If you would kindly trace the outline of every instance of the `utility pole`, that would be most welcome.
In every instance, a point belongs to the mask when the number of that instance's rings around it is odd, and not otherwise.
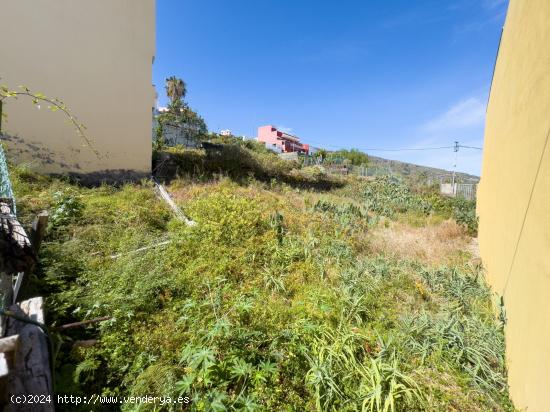
[[[456,141],[455,140],[454,145],[455,159],[453,167],[452,182],[452,187],[453,197],[456,196],[455,177],[456,173],[457,159],[459,148],[460,148],[459,143],[460,142]]]

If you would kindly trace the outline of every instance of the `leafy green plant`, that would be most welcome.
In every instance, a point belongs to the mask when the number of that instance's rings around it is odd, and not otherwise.
[[[83,216],[84,205],[77,192],[69,189],[69,190],[58,191],[53,194],[53,204],[49,222],[50,224],[50,228],[55,230],[75,222]]]
[[[460,197],[457,197],[454,202],[452,211],[452,215],[456,222],[464,226],[467,230],[470,235],[475,236],[477,235],[478,223],[478,219],[476,213],[476,208],[475,201],[470,201]]]
[[[347,160],[350,164],[358,166],[361,165],[368,165],[369,159],[367,154],[357,149],[346,150],[345,148],[341,150],[326,153],[324,157],[328,163],[335,162],[341,162]]]
[[[432,210],[443,215],[446,218],[452,218],[466,229],[467,233],[472,236],[477,236],[477,231],[478,221],[476,213],[476,204],[475,200],[468,200],[460,196],[454,197],[444,196],[432,190],[432,191],[421,195],[422,198],[432,206]]]
[[[367,182],[363,190],[362,196],[365,202],[365,207],[370,211],[380,215],[392,218],[398,213],[403,213],[409,211],[417,211],[425,214],[429,213],[431,209],[431,205],[419,196],[411,192],[407,185],[394,178],[384,176],[382,177],[377,177],[372,181]]]
[[[370,367],[368,369],[368,377],[360,391],[365,393],[362,405],[362,410],[372,412],[384,411],[385,412],[393,412],[405,409],[408,404],[410,408],[412,405],[421,406],[423,403],[423,396],[420,389],[412,377],[405,374],[399,369],[397,360],[393,354],[389,362],[385,361],[381,358],[372,359]]]
[[[169,99],[168,111],[158,114],[156,118],[158,125],[156,129],[155,150],[162,150],[166,140],[164,136],[166,129],[170,126],[185,132],[185,136],[194,140],[199,140],[205,137],[208,131],[207,126],[203,118],[190,108],[184,99],[187,93],[187,87],[185,82],[181,79],[174,76],[167,78],[165,87],[167,95]]]
[[[274,153],[265,149],[258,149],[255,143],[237,141],[237,143],[222,144],[217,147],[208,149],[186,149],[182,147],[171,147],[162,152],[167,157],[162,164],[156,164],[155,168],[159,174],[169,177],[180,177],[189,176],[195,178],[210,178],[221,175],[227,176],[239,183],[248,183],[254,180],[273,183],[275,185],[286,184],[293,187],[318,190],[327,190],[345,185],[340,179],[324,174],[316,167],[300,169],[299,163],[282,159]]]
[[[372,254],[364,245],[369,239],[367,208],[354,188],[352,196],[342,188],[329,193],[251,178],[238,184],[232,178],[186,179],[173,184],[169,190],[197,225],[189,227],[174,219],[147,182],[119,187],[82,188],[54,178],[31,178],[29,171],[14,170],[14,190],[19,196],[23,222],[32,220],[32,210],[50,207],[58,212],[55,229],[50,232],[41,249],[41,269],[35,286],[48,300],[50,322],[57,324],[109,315],[110,320],[71,332],[62,346],[56,369],[65,387],[81,394],[190,396],[189,410],[331,410],[354,411],[487,410],[511,409],[507,394],[503,359],[504,343],[501,328],[492,315],[491,294],[478,271],[463,266],[424,268],[419,262],[400,260]],[[374,187],[378,210],[387,209],[397,217],[403,207],[423,211],[416,194],[398,186],[390,188]],[[96,346],[72,350],[71,340],[97,339]],[[171,410],[172,405],[142,405],[140,410]],[[171,242],[135,253],[135,249],[157,244],[162,238]],[[404,199],[394,201],[391,195],[401,193]]]

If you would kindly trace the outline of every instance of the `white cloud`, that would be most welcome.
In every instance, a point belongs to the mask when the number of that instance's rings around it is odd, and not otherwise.
[[[461,101],[454,105],[444,113],[429,121],[423,125],[421,129],[426,132],[440,132],[479,126],[483,124],[485,116],[486,106],[479,98],[473,97]]]
[[[447,146],[452,146],[454,141],[459,141],[461,145],[477,147],[483,147],[483,128],[486,108],[484,91],[471,93],[471,97],[459,101],[418,127],[413,133],[414,142],[409,147],[419,148]],[[453,166],[455,157],[455,152],[451,148],[446,150],[432,150],[402,153],[403,160],[407,160],[419,164],[451,170]],[[461,148],[458,154],[457,170],[477,175],[480,173],[482,153],[480,150]]]

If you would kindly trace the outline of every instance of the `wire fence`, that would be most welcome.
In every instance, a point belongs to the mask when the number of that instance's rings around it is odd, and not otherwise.
[[[8,167],[6,158],[3,146],[0,143],[0,200],[9,203],[11,209],[13,214],[16,215],[16,204],[12,186],[10,181]]]
[[[440,183],[440,193],[447,196],[456,197],[462,197],[468,200],[475,200],[477,195],[477,184],[473,184],[455,183],[453,187],[452,183]]]

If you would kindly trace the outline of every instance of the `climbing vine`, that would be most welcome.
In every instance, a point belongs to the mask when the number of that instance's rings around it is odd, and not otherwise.
[[[99,159],[100,155],[99,152],[93,145],[91,141],[85,133],[86,128],[70,111],[63,101],[57,98],[51,98],[41,93],[37,93],[24,86],[19,86],[18,90],[11,90],[6,85],[0,84],[0,135],[2,131],[2,120],[7,117],[3,110],[4,101],[10,98],[16,100],[21,97],[29,98],[33,104],[39,108],[41,108],[41,104],[46,104],[48,109],[53,112],[61,111],[65,115],[75,128],[79,136],[94,153]]]

